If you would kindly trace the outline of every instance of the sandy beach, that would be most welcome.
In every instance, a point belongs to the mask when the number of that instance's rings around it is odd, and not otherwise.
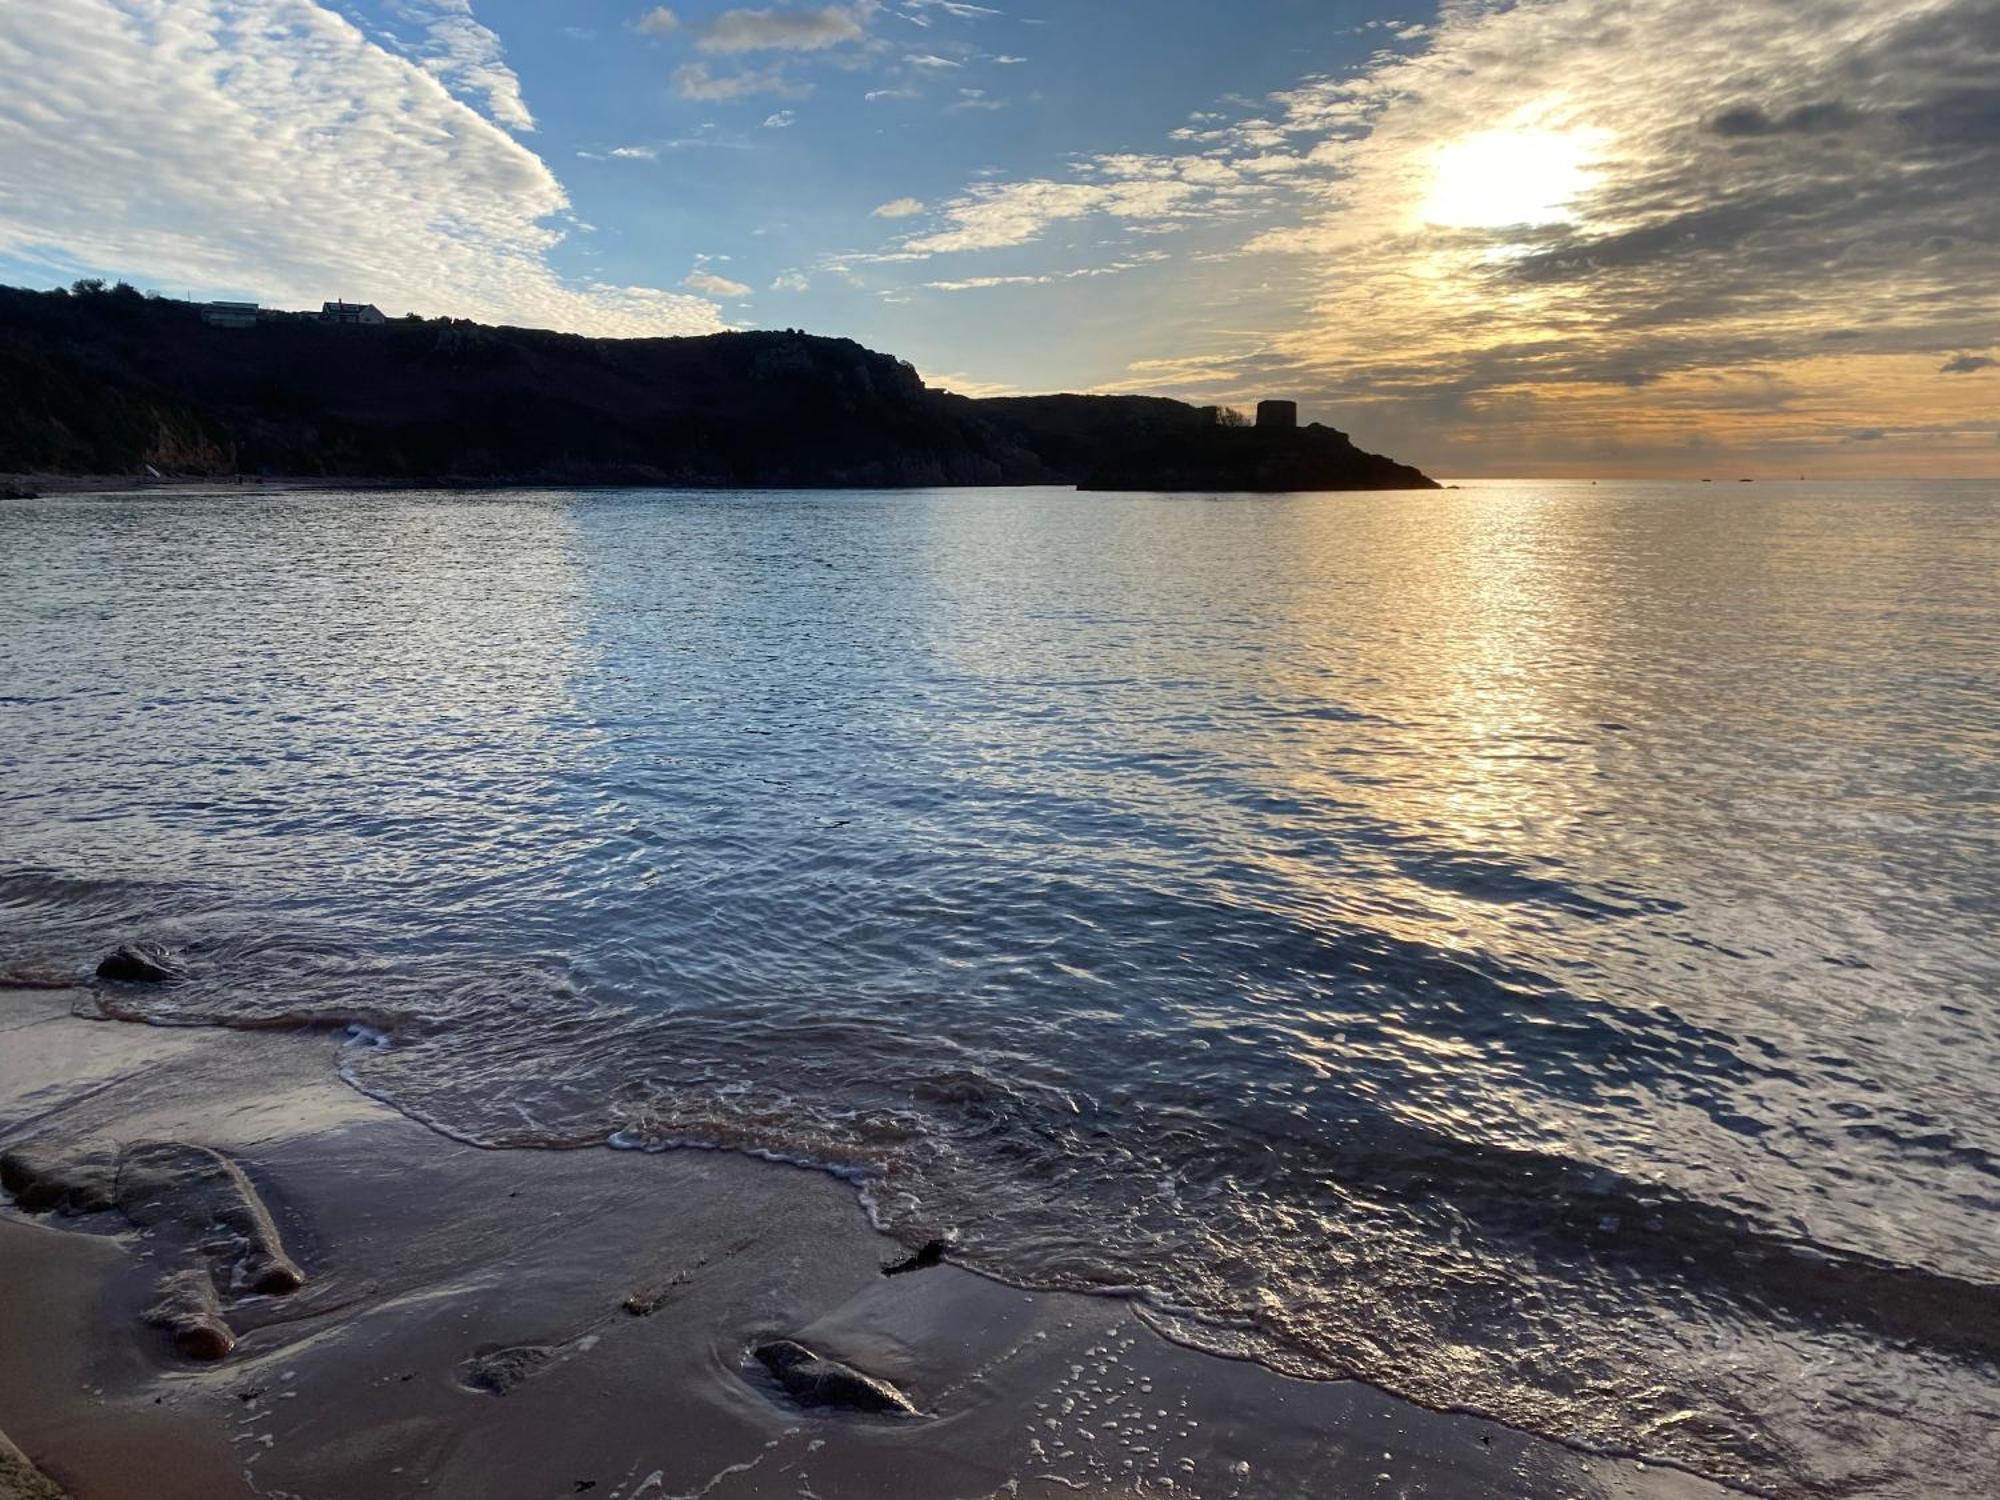
[[[909,1251],[871,1229],[852,1188],[826,1175],[714,1152],[490,1151],[463,1146],[353,1091],[333,1071],[341,1036],[159,1028],[92,1019],[94,996],[84,988],[0,991],[0,1147],[177,1141],[212,1148],[242,1167],[306,1280],[290,1295],[228,1295],[221,1312],[239,1341],[225,1359],[197,1363],[145,1319],[157,1289],[194,1251],[114,1210],[0,1216],[0,1427],[75,1500],[211,1500],[232,1495],[323,1497],[790,1496],[1191,1495],[1692,1496],[1724,1493],[1681,1474],[1579,1453],[1470,1416],[1430,1413],[1355,1382],[1305,1383],[1184,1349],[1153,1333],[1130,1300],[1027,1294],[947,1264],[884,1277]],[[899,1388],[919,1416],[802,1407],[749,1353],[782,1336]]]

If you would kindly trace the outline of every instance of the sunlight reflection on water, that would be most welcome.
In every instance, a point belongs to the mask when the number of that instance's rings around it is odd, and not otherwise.
[[[1174,1333],[1305,1373],[1358,1373],[1405,1394],[1786,1492],[1868,1478],[1881,1494],[1983,1495],[1993,1468],[2000,1289],[1990,1236],[2000,1158],[1994,831],[2000,503],[1977,486],[1474,485],[1441,494],[1198,500],[1014,491],[901,494],[119,497],[11,503],[0,512],[0,939],[77,960],[143,930],[189,946],[200,977],[157,1004],[175,1018],[357,1017],[396,1036],[349,1063],[364,1085],[466,1136],[496,1141],[719,1141],[860,1171],[875,1211],[905,1234],[959,1233],[967,1261],[1036,1285],[1145,1287]]]

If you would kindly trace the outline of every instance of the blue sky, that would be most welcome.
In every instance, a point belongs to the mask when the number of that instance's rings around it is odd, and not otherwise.
[[[304,306],[333,294],[421,312],[628,336],[798,325],[908,357],[934,383],[965,391],[1128,390],[1239,404],[1283,394],[1373,446],[1448,473],[1993,473],[2000,461],[2000,131],[2000,0],[1463,0],[1402,7],[1334,0],[826,0],[768,0],[38,0],[0,10],[0,279],[39,286],[104,273],[170,292]]]
[[[709,271],[754,289],[754,297],[724,301],[733,319],[854,333],[934,370],[1021,388],[1114,381],[1133,347],[1175,352],[1171,329],[1133,336],[1177,278],[1153,237],[1097,221],[1072,223],[1030,245],[969,252],[920,268],[869,261],[928,218],[885,219],[876,211],[895,202],[946,205],[976,181],[1059,177],[1080,151],[1153,151],[1197,109],[1287,88],[1316,67],[1362,65],[1378,32],[1364,6],[1278,0],[1253,27],[1224,7],[1185,0],[1073,0],[1011,14],[994,7],[883,7],[868,29],[874,46],[716,57],[698,50],[701,27],[732,6],[697,1],[674,8],[681,25],[662,35],[634,37],[630,7],[595,0],[554,19],[547,4],[516,0],[480,8],[501,34],[537,38],[517,56],[528,96],[564,102],[541,113],[536,142],[562,170],[579,215],[599,229],[566,245],[559,262],[579,272],[638,282],[680,277],[702,255]],[[1039,285],[1035,295],[931,291],[931,281],[1061,273],[1123,264],[1145,256],[1132,271]],[[769,73],[772,84],[738,99],[689,99],[670,79],[691,62],[720,78]],[[1175,258],[1224,243],[1197,232],[1176,237]]]

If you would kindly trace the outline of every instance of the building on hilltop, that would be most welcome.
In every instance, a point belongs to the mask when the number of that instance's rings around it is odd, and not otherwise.
[[[387,318],[374,304],[355,304],[336,300],[324,302],[320,315],[321,322],[340,324],[376,326],[387,324]]]
[[[225,328],[248,328],[256,326],[261,316],[258,304],[251,302],[214,301],[201,305],[199,313],[202,322],[210,326]]]
[[[1295,430],[1298,425],[1298,407],[1296,402],[1285,400],[1266,400],[1259,403],[1256,416],[1256,426],[1260,429],[1283,430]]]

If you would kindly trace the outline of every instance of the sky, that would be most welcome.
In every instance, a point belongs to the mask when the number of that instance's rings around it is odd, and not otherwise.
[[[850,337],[911,360],[930,383],[968,394],[1116,390],[1243,406],[1281,396],[1368,446],[1446,475],[2000,475],[2000,0],[1449,0],[1444,5],[1333,0],[769,0],[0,0],[0,282],[43,287],[101,274],[169,294],[309,307],[334,296],[407,311],[609,335],[670,335],[777,326]]]

